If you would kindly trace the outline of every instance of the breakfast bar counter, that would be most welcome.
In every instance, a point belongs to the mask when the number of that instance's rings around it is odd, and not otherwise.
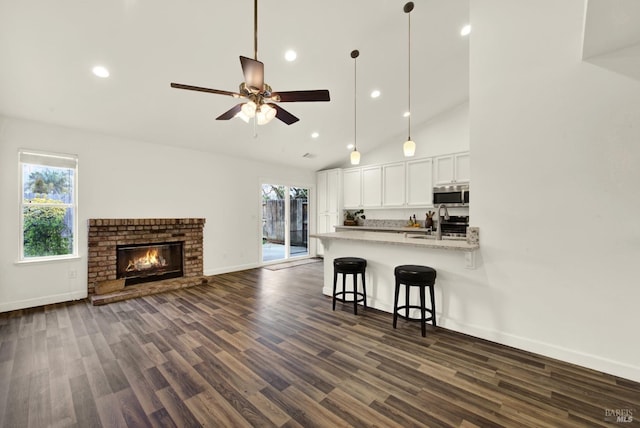
[[[454,239],[445,237],[441,240],[436,240],[434,236],[412,233],[414,231],[403,233],[383,233],[372,231],[351,230],[347,231],[339,231],[337,232],[311,235],[309,236],[321,239],[326,247],[325,241],[337,240],[358,241],[365,243],[374,243],[393,245],[409,246],[423,248],[431,248],[444,250],[465,251],[472,251],[479,248],[479,244],[473,244],[467,243],[466,239]]]
[[[367,260],[366,277],[368,306],[387,312],[392,313],[395,283],[394,268],[400,265],[414,264],[432,267],[437,271],[436,288],[436,301],[438,324],[444,327],[457,323],[451,318],[454,312],[450,308],[467,305],[469,296],[476,292],[473,288],[476,274],[475,267],[479,244],[459,239],[450,239],[437,240],[433,237],[417,234],[391,233],[352,230],[329,233],[313,234],[309,236],[321,240],[324,248],[324,277],[323,294],[331,297],[333,290],[333,259],[341,257],[359,257]],[[348,280],[347,288],[351,290],[351,284]],[[417,293],[412,299],[418,299]]]

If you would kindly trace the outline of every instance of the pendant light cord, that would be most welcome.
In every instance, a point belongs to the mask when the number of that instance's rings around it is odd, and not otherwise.
[[[411,15],[409,11],[408,16],[408,75],[408,110],[409,114],[408,119],[408,140],[411,140],[411,80]]]
[[[357,55],[354,59],[354,151],[357,151],[356,137],[357,131],[357,92],[356,88],[357,84],[357,72],[356,74],[357,66]]]

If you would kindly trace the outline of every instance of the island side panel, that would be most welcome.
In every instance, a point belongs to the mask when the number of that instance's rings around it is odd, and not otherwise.
[[[456,321],[464,323],[466,305],[473,304],[474,296],[481,290],[473,290],[476,283],[473,278],[479,272],[465,269],[465,252],[409,246],[350,240],[324,239],[325,254],[324,259],[324,280],[323,295],[332,296],[333,288],[333,259],[340,257],[361,257],[367,260],[366,280],[367,284],[367,304],[371,307],[387,312],[392,313],[395,283],[394,268],[399,265],[408,264],[426,265],[436,269],[437,275],[435,292],[436,298],[436,313],[439,325],[446,327],[448,323],[453,328]],[[418,291],[414,289],[411,296],[412,301],[419,302]],[[351,277],[347,282],[347,289],[351,288]],[[341,285],[341,278],[339,278],[339,288]]]

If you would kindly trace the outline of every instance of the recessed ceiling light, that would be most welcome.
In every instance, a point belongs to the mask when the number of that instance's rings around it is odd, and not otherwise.
[[[297,57],[297,53],[293,50],[287,50],[285,54],[285,59],[290,62],[294,61]]]
[[[311,137],[315,139],[319,137],[319,133],[317,132],[313,132],[311,135]]]
[[[471,30],[471,25],[467,24],[468,25],[463,26],[460,32],[461,37],[462,36],[466,36],[470,34]]]
[[[378,98],[381,94],[382,93],[378,90],[374,90],[373,92],[372,90],[371,97],[374,98]]]
[[[412,114],[408,111],[404,113],[403,116],[404,117],[408,117]]]
[[[97,76],[102,78],[106,78],[109,77],[110,74],[108,70],[103,66],[94,66],[92,70],[93,74]]]
[[[345,147],[349,150],[350,150],[354,148],[354,144],[349,144]]]

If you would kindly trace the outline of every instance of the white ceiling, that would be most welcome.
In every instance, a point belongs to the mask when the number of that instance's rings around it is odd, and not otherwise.
[[[163,0],[62,0],[0,0],[0,114],[74,127],[132,139],[228,154],[315,170],[343,163],[348,157],[347,144],[353,141],[353,61],[349,52],[358,48],[358,147],[364,156],[377,145],[398,138],[399,150],[407,132],[407,119],[402,115],[407,109],[407,49],[408,19],[401,0],[259,0],[258,59],[265,63],[265,80],[275,91],[329,89],[332,101],[325,103],[281,103],[282,107],[301,119],[290,127],[277,120],[257,128],[258,138],[253,137],[253,126],[238,119],[218,122],[214,119],[237,103],[234,98],[170,88],[170,81],[236,92],[243,78],[238,56],[253,57],[253,0],[194,0],[187,2]],[[417,0],[411,16],[412,36],[412,127],[469,99],[468,70],[469,40],[458,33],[469,20],[469,0]],[[91,74],[91,68],[98,63],[110,68],[111,78],[100,79]],[[294,63],[284,61],[284,52],[291,47],[299,53]],[[377,87],[383,95],[374,101],[368,94]],[[316,130],[321,136],[315,140],[309,135]]]
[[[640,80],[640,21],[640,0],[589,0],[586,14],[583,44],[583,59],[589,62],[635,79]]]

